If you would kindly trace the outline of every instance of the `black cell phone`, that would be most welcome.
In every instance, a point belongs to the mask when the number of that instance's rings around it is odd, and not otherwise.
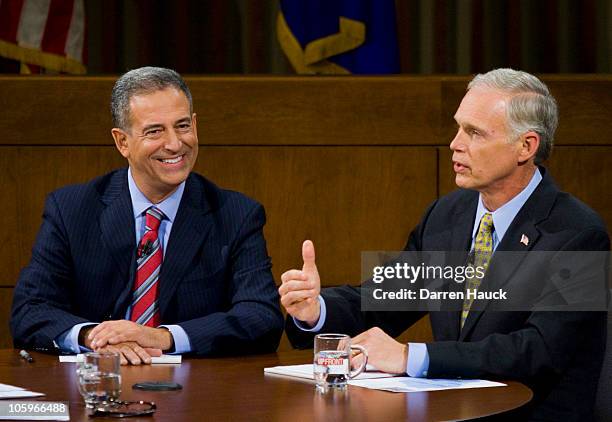
[[[134,389],[150,391],[173,391],[182,389],[182,385],[180,384],[168,381],[150,381],[148,382],[142,382],[134,384],[132,387]]]

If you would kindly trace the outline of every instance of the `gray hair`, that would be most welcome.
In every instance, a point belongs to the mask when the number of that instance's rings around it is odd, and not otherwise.
[[[476,86],[485,86],[513,94],[508,103],[506,114],[509,128],[514,138],[528,131],[535,131],[540,137],[540,144],[534,160],[537,165],[548,159],[553,146],[554,134],[558,124],[558,108],[555,100],[544,83],[536,77],[526,72],[505,68],[490,71],[484,74],[477,74],[468,85],[468,90]]]
[[[179,74],[175,71],[170,69],[158,67],[143,67],[126,72],[116,82],[112,90],[110,107],[114,127],[120,128],[124,130],[129,130],[131,125],[130,118],[130,101],[133,96],[147,94],[162,90],[169,88],[174,88],[183,92],[186,96],[189,102],[190,114],[192,114],[192,96],[185,82]]]

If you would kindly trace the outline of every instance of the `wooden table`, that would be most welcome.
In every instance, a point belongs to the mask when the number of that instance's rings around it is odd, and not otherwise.
[[[158,407],[154,420],[175,422],[211,420],[282,420],[291,422],[321,420],[367,420],[384,421],[413,420],[417,421],[440,420],[459,420],[495,414],[517,408],[529,402],[532,396],[530,389],[517,382],[508,382],[508,387],[446,391],[423,393],[395,393],[373,390],[351,386],[346,393],[318,394],[309,381],[263,374],[263,367],[303,363],[311,361],[312,351],[294,351],[267,355],[210,359],[184,359],[182,365],[127,366],[122,368],[123,385],[121,398],[127,400],[144,400],[156,402]],[[0,383],[16,385],[47,394],[42,400],[69,401],[71,421],[87,420],[83,402],[77,388],[74,363],[59,363],[57,356],[32,353],[35,363],[29,363],[19,358],[17,349],[0,350]],[[134,383],[148,380],[170,380],[183,384],[183,390],[171,392],[144,392],[130,388]],[[130,421],[151,421],[151,417],[129,418]]]

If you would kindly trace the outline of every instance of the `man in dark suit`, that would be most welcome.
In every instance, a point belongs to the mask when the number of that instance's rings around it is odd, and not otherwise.
[[[15,290],[10,324],[16,347],[75,352],[88,349],[118,351],[124,363],[150,363],[152,356],[167,352],[203,355],[237,354],[274,351],[278,345],[283,323],[263,234],[265,214],[261,205],[239,193],[221,189],[192,171],[198,152],[196,120],[190,92],[180,75],[169,69],[146,67],[127,72],[116,83],[110,100],[114,126],[112,133],[117,149],[128,160],[129,168],[115,171],[85,184],[62,188],[50,194],[46,202],[42,223],[29,264],[22,272]]]
[[[491,291],[497,282],[509,289],[526,284],[535,271],[544,274],[555,273],[555,260],[542,260],[533,255],[509,266],[496,257],[508,251],[533,254],[537,251],[609,251],[610,243],[604,224],[596,213],[569,194],[559,191],[544,168],[539,166],[549,155],[558,118],[557,105],[545,85],[533,75],[508,69],[498,69],[473,78],[455,115],[458,131],[450,145],[457,184],[461,189],[439,199],[432,204],[410,236],[405,249],[409,251],[474,251],[484,256],[485,276],[476,291]],[[592,407],[605,347],[605,304],[600,310],[552,312],[539,309],[510,312],[495,310],[486,301],[473,308],[469,302],[462,301],[462,307],[449,311],[429,312],[435,341],[426,344],[414,343],[402,344],[393,339],[422,316],[425,312],[362,311],[361,296],[368,287],[346,286],[321,290],[312,241],[303,243],[303,269],[284,272],[279,293],[289,316],[286,327],[290,341],[297,347],[309,347],[316,332],[342,332],[355,336],[352,342],[366,347],[370,363],[383,371],[433,378],[484,378],[518,379],[533,388],[535,398],[520,417],[536,420],[588,420],[592,418]],[[501,278],[493,279],[491,275],[504,266]]]

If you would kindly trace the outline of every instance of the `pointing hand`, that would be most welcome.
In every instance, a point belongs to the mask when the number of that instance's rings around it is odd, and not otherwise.
[[[315,261],[315,253],[313,241],[307,240],[302,244],[303,270],[291,269],[281,275],[282,284],[279,289],[282,304],[291,316],[312,326],[317,324],[320,314],[320,304],[318,298],[320,291],[320,280]]]

